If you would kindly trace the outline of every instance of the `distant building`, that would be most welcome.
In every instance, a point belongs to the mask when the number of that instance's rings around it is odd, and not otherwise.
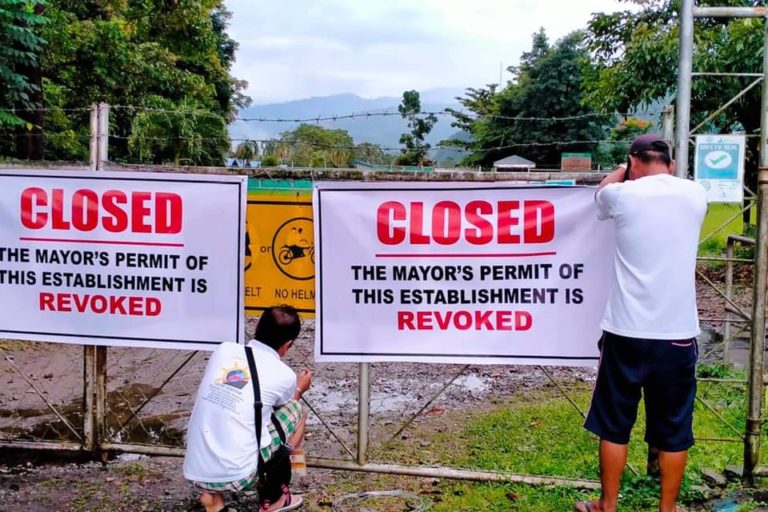
[[[226,167],[235,168],[258,168],[261,164],[261,160],[250,160],[231,158],[227,158],[226,163]]]
[[[561,160],[561,169],[564,171],[590,171],[592,168],[592,153],[562,153]]]
[[[375,171],[386,170],[390,170],[392,166],[383,166],[375,164],[372,164],[366,161],[358,160],[353,160],[350,162],[354,169],[361,170],[370,170]]]
[[[529,171],[532,169],[536,168],[536,164],[533,162],[517,155],[513,155],[494,162],[494,170],[499,171]]]

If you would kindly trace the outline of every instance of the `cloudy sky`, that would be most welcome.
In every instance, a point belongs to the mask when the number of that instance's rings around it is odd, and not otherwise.
[[[233,75],[249,82],[248,92],[255,105],[349,92],[365,97],[400,96],[405,89],[459,88],[480,86],[499,81],[500,63],[505,67],[516,64],[520,54],[530,48],[531,34],[543,25],[552,40],[585,26],[592,12],[608,12],[628,8],[615,0],[280,0],[225,0],[232,13],[229,33],[240,45]]]

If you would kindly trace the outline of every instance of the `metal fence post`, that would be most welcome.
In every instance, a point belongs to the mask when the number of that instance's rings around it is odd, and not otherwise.
[[[680,15],[680,48],[678,86],[678,91],[676,101],[677,112],[676,137],[676,149],[675,153],[676,167],[675,175],[679,177],[688,177],[688,160],[690,121],[692,76],[693,41],[693,25],[694,21],[693,14],[694,0],[682,0]]]
[[[664,108],[662,120],[662,136],[670,143],[674,137],[676,167],[675,176],[686,178],[688,173],[688,144],[690,125],[693,43],[693,14],[694,0],[682,0],[680,13],[679,60],[678,91],[676,101],[677,114],[675,123],[675,118],[670,106]],[[647,474],[653,476],[660,476],[659,457],[659,450],[649,444],[647,455]]]
[[[735,241],[730,237],[728,237],[726,249],[726,257],[725,294],[728,300],[732,299],[734,264],[733,260],[734,254],[734,245]],[[726,306],[725,313],[723,335],[723,364],[729,365],[729,358],[728,354],[730,349],[732,318],[732,314]]]
[[[95,395],[94,391],[95,383],[95,374],[94,370],[95,364],[95,347],[88,345],[84,347],[84,354],[83,377],[84,381],[83,402],[83,449],[87,451],[93,451],[95,446],[96,439],[95,424]]]
[[[762,408],[762,401],[765,342],[766,294],[768,282],[768,256],[766,252],[768,240],[768,91],[768,19],[765,19],[765,36],[763,54],[763,73],[760,140],[758,180],[758,225],[755,252],[755,273],[752,318],[752,334],[751,338],[748,413],[746,428],[743,479],[752,484],[754,480],[754,470],[759,461]]]
[[[367,463],[369,439],[370,405],[370,363],[359,363],[359,392],[358,415],[358,442],[357,463],[362,466]]]

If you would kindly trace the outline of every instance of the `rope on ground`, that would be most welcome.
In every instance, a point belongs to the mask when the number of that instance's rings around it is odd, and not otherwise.
[[[373,509],[369,509],[362,506],[361,502],[372,499],[391,498],[395,498],[404,500],[408,512],[424,512],[430,510],[432,506],[432,502],[426,498],[410,492],[399,490],[392,490],[390,491],[373,491],[349,494],[336,499],[333,503],[333,509],[341,511],[369,512],[373,512]]]

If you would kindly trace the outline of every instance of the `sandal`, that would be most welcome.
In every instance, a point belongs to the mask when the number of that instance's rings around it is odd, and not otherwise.
[[[288,512],[300,508],[303,504],[303,498],[299,496],[290,493],[286,487],[284,494],[285,498],[285,501],[283,506],[279,508],[272,511],[273,512]],[[259,511],[265,511],[272,505],[268,502],[264,502],[261,507]]]
[[[577,502],[574,506],[574,510],[578,512],[596,512],[593,505],[593,502]]]
[[[303,504],[303,499],[299,496],[293,495],[289,493],[286,496],[286,500],[284,506],[280,508],[275,510],[274,512],[286,512],[300,508]]]

